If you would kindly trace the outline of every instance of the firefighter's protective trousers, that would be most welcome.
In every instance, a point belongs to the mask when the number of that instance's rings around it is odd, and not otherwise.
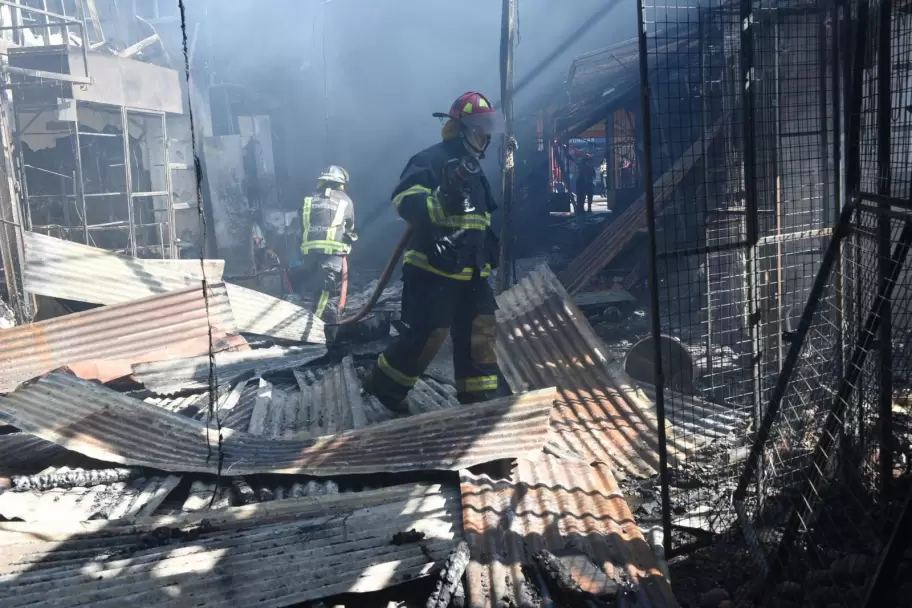
[[[295,292],[304,300],[310,302],[315,315],[328,323],[336,322],[338,315],[338,306],[337,299],[340,293],[342,274],[342,256],[311,252],[306,256],[302,265],[295,268],[290,272],[290,279]]]
[[[449,279],[407,264],[403,270],[402,321],[407,327],[398,338],[378,359],[373,373],[371,391],[385,404],[401,403],[435,356],[448,335],[452,334],[454,370],[458,397],[461,403],[473,403],[494,398],[497,392],[499,372],[495,352],[495,315],[496,305],[492,289],[486,279],[477,276],[465,281]]]

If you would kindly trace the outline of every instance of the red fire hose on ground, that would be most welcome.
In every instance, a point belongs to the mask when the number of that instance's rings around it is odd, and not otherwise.
[[[401,236],[388,261],[369,300],[358,312],[334,325],[341,326],[350,325],[358,322],[367,316],[380,298],[390,279],[394,270],[406,247],[412,234],[413,229],[410,224]],[[340,314],[347,296],[347,262],[343,262],[343,279],[342,294],[340,298]]]

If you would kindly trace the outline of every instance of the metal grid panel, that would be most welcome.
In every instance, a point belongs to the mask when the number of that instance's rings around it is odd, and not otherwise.
[[[698,378],[691,389],[671,393],[669,383],[682,373],[673,360],[670,369],[663,369],[662,412],[685,409],[687,397],[699,397],[744,415],[746,422],[710,446],[673,465],[663,508],[671,551],[688,548],[726,530],[735,517],[729,505],[739,458],[721,458],[719,454],[737,455],[750,446],[789,346],[781,337],[791,329],[807,299],[838,209],[837,117],[834,6],[824,0],[794,6],[762,0],[685,2],[677,0],[642,0],[642,62],[649,85],[643,106],[651,111],[646,147],[653,176],[674,168],[708,130],[722,123],[705,157],[695,160],[695,170],[680,179],[674,192],[667,198],[659,225],[659,209],[651,217],[656,272],[652,282],[654,331],[680,339],[691,352],[699,353]],[[698,470],[705,490],[697,493],[674,480]],[[667,442],[688,442],[689,429],[671,426]],[[833,323],[819,328],[820,339],[829,344],[839,332]],[[671,64],[661,54],[670,47],[690,56]],[[696,40],[696,45],[680,44],[682,38]],[[670,512],[686,516],[672,519]]]

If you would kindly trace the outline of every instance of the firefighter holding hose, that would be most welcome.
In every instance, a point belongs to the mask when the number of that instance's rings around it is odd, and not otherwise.
[[[496,208],[490,185],[479,164],[494,134],[503,132],[502,117],[483,94],[470,92],[458,97],[447,114],[433,114],[446,120],[442,130],[442,141],[416,154],[407,164],[393,193],[392,202],[397,213],[411,225],[411,235],[404,255],[402,309],[402,320],[406,328],[392,345],[379,357],[364,384],[365,391],[374,395],[388,408],[397,413],[407,413],[406,396],[435,356],[448,335],[452,333],[454,367],[458,398],[461,403],[473,403],[493,398],[497,393],[499,372],[494,349],[496,303],[488,279],[499,255],[498,241],[491,228],[491,214]]]
[[[310,300],[316,316],[329,323],[336,321],[338,310],[328,303],[339,295],[343,271],[343,260],[351,252],[352,243],[358,239],[354,229],[354,204],[345,191],[349,176],[346,169],[332,164],[317,178],[317,191],[304,199],[302,211],[303,236],[300,250],[304,258],[304,263],[294,269],[290,279],[295,290],[302,299]]]

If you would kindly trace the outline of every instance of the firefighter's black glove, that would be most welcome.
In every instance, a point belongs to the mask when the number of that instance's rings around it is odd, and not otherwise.
[[[448,238],[444,237],[434,242],[435,251],[438,257],[447,259],[455,257],[455,244]]]

